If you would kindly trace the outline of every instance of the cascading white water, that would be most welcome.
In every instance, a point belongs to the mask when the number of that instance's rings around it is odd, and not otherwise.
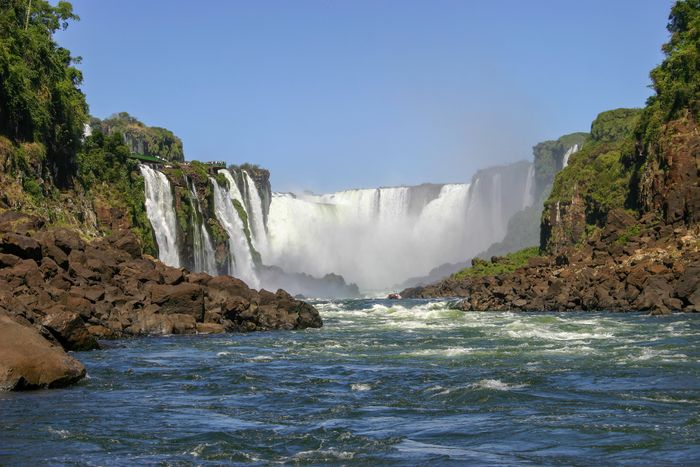
[[[268,220],[269,252],[262,258],[266,264],[275,264],[290,272],[303,272],[316,276],[334,272],[359,285],[362,290],[375,290],[391,287],[410,276],[424,273],[444,262],[462,262],[483,251],[493,243],[502,240],[505,235],[509,218],[526,204],[532,204],[532,164],[523,163],[503,174],[498,170],[486,171],[476,176],[471,184],[447,184],[427,195],[424,187],[400,187],[345,191],[322,195],[273,194]]]
[[[562,164],[562,168],[564,168],[568,166],[568,162],[571,155],[575,153],[580,149],[578,144],[573,145],[575,146],[570,147],[564,155],[563,158]]]
[[[535,169],[534,164],[530,166],[528,171],[523,201],[522,208],[523,209],[527,208],[533,205],[535,201],[534,196],[535,198],[534,187]]]
[[[147,215],[153,228],[159,251],[159,259],[164,263],[170,266],[177,267],[181,265],[177,241],[177,220],[174,208],[173,199],[170,183],[163,173],[145,165],[140,165],[139,169],[145,181],[145,203]]]
[[[213,190],[215,215],[218,220],[226,231],[229,237],[228,243],[230,256],[229,261],[229,274],[240,278],[253,288],[259,288],[259,283],[252,255],[246,237],[244,224],[233,205],[232,200],[241,200],[240,193],[235,183],[229,180],[229,185],[227,189],[220,186],[214,179],[210,178]],[[221,171],[225,176],[229,171]]]
[[[335,193],[322,195],[317,198],[318,202],[323,203],[342,206],[346,216],[351,216],[358,221],[370,222],[375,219],[379,205],[379,195],[380,189],[367,189],[363,190],[348,190]]]
[[[246,212],[247,220],[247,224],[242,224],[247,228],[250,233],[252,246],[259,253],[264,254],[267,244],[267,235],[265,231],[264,224],[261,230],[262,234],[258,233],[258,230],[253,228],[251,221],[251,213],[257,211],[260,219],[262,219],[262,202],[255,186],[251,179],[251,184],[255,195],[251,195],[250,190],[246,187],[243,192],[239,188],[234,176],[228,169],[222,169],[217,172],[225,176],[229,186],[229,195],[231,199],[237,201],[242,209]],[[255,198],[257,205],[254,207],[250,199]],[[258,248],[260,244],[263,248]]]
[[[191,226],[193,237],[193,246],[192,244],[194,272],[205,272],[212,275],[217,275],[217,269],[215,259],[215,254],[210,236],[204,224],[200,202],[193,184],[189,179],[185,179],[190,190],[190,201],[192,205],[191,218]]]
[[[262,201],[255,183],[250,175],[244,169],[243,176],[246,187],[246,208],[254,247],[264,258],[267,253],[267,233],[265,228]]]

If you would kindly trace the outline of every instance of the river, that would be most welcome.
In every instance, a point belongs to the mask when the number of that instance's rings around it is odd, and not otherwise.
[[[630,464],[700,464],[700,316],[685,314],[654,318],[637,313],[464,313],[449,309],[447,302],[421,301],[350,300],[315,303],[325,320],[323,329],[264,333],[140,338],[104,343],[104,349],[76,355],[88,368],[88,379],[68,389],[0,394],[0,464],[130,465],[136,463],[198,464],[244,463],[359,464],[538,464],[551,465]]]

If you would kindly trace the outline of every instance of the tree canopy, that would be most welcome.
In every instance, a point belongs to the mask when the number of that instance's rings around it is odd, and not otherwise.
[[[0,0],[0,133],[17,142],[38,142],[44,145],[46,150],[46,166],[58,185],[67,185],[76,171],[75,156],[81,144],[81,139],[88,112],[85,97],[79,87],[82,82],[82,73],[72,65],[80,60],[71,56],[70,51],[57,45],[53,38],[55,31],[67,28],[69,22],[80,19],[74,14],[70,3],[63,1],[54,6],[43,0]]]
[[[650,106],[655,107],[662,112],[667,119],[675,118],[683,108],[689,108],[696,119],[699,113],[698,102],[700,98],[700,0],[680,0],[672,7],[667,28],[671,35],[670,39],[662,48],[666,56],[665,60],[650,72],[656,95],[649,99]]]

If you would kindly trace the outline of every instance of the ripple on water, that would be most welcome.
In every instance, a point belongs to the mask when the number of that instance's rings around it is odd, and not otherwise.
[[[352,300],[316,302],[326,325],[320,330],[229,335],[134,339],[107,344],[103,350],[79,354],[93,378],[67,390],[0,395],[0,464],[129,464],[136,463],[167,464],[288,463],[311,464],[535,464],[700,463],[700,364],[700,317],[687,315],[653,318],[640,315],[592,313],[464,313],[450,308],[450,303],[420,300]]]

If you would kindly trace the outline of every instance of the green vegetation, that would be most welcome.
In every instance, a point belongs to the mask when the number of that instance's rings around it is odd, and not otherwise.
[[[23,188],[26,193],[33,198],[35,202],[40,202],[43,198],[43,191],[42,187],[36,180],[29,178],[25,178],[23,181]]]
[[[198,179],[203,181],[208,179],[209,175],[209,169],[207,165],[199,161],[194,160],[189,162],[189,172],[196,176]]]
[[[191,236],[191,230],[195,228],[192,220],[195,216],[195,212],[192,203],[191,194],[187,187],[179,186],[175,186],[175,198],[174,200],[176,216],[177,221],[180,232],[186,236]]]
[[[593,141],[615,143],[619,142],[631,137],[638,124],[641,113],[640,109],[629,109],[621,108],[600,113],[591,125],[591,131],[590,136]]]
[[[473,277],[492,276],[512,272],[521,267],[525,266],[530,258],[534,257],[539,255],[539,247],[530,247],[519,251],[508,254],[502,257],[494,257],[491,262],[478,258],[472,259],[472,266],[464,269],[452,275],[452,279],[463,279]]]
[[[624,162],[623,156],[629,149],[629,142],[641,114],[640,109],[619,109],[601,113],[591,125],[591,134],[575,157],[571,158],[567,167],[557,174],[549,197],[545,203],[545,208],[556,202],[569,202],[576,193],[584,199],[586,207],[586,223],[594,225],[601,225],[605,222],[608,212],[614,208],[626,206],[630,199],[629,193],[632,170]]]
[[[211,234],[214,244],[218,244],[225,243],[229,238],[228,234],[215,217],[208,217],[207,222],[209,229],[208,229]]]
[[[242,170],[247,171],[251,173],[258,171],[265,171],[266,169],[261,168],[259,165],[245,162],[247,163],[245,163],[238,165],[233,164],[229,166],[229,170]]]
[[[182,141],[169,130],[159,127],[151,127],[147,126],[134,117],[125,112],[120,112],[102,121],[93,117],[91,121],[92,129],[97,129],[107,134],[121,133],[126,145],[131,153],[154,157],[173,162],[184,161],[184,155]]]
[[[645,131],[645,136],[652,136],[655,122],[665,122],[680,117],[687,109],[696,121],[700,112],[700,0],[680,0],[672,8],[667,28],[671,35],[669,42],[663,45],[662,49],[666,56],[665,60],[658,66],[652,70],[650,74],[656,95],[649,98],[644,115],[645,121],[639,129]]]
[[[30,0],[2,0],[0,11],[0,132],[15,143],[34,142],[42,144],[46,150],[45,164],[55,183],[61,186],[68,186],[75,172],[75,155],[79,149],[84,124],[87,120],[87,105],[84,96],[79,87],[82,81],[82,73],[71,64],[79,62],[79,58],[71,57],[70,52],[54,43],[53,34],[60,29],[66,29],[68,22],[79,18],[73,13],[71,4],[60,0],[55,7],[44,0],[33,0],[30,7]]]
[[[152,254],[157,252],[151,225],[146,214],[145,205],[145,191],[144,182],[138,171],[138,162],[130,157],[129,150],[125,145],[121,134],[117,133],[107,136],[96,130],[92,135],[86,138],[77,158],[78,164],[77,178],[86,192],[90,192],[94,198],[99,198],[107,205],[123,209],[128,215],[132,229],[141,239],[145,252]]]
[[[646,164],[650,158],[659,153],[659,143],[666,124],[675,119],[689,119],[698,123],[700,115],[700,0],[680,0],[672,8],[667,28],[671,35],[669,42],[663,45],[662,49],[666,56],[663,62],[651,71],[652,86],[655,92],[648,100],[635,133],[635,149],[627,153],[625,162],[633,167],[631,194],[634,198],[639,196],[638,187]]]
[[[641,226],[637,224],[633,224],[635,225],[630,226],[616,239],[615,243],[619,245],[624,245],[628,243],[630,239],[640,234],[641,232]]]
[[[544,192],[548,190],[552,183],[555,175],[562,167],[564,154],[572,147],[577,144],[582,146],[589,134],[579,132],[565,135],[556,140],[550,140],[539,143],[533,147],[536,191],[535,198],[540,198]]]
[[[557,202],[570,202],[576,192],[585,202],[586,232],[593,232],[590,226],[603,226],[609,211],[614,208],[624,207],[638,214],[642,212],[641,185],[645,171],[655,166],[663,170],[667,168],[660,155],[665,151],[660,145],[668,123],[675,120],[694,120],[697,124],[700,111],[700,0],[680,0],[672,8],[667,26],[672,38],[662,47],[666,56],[663,62],[651,71],[652,86],[656,93],[647,102],[647,106],[642,110],[622,109],[601,113],[592,125],[590,138],[576,157],[571,159],[569,167],[558,174],[545,208]],[[620,237],[619,242],[624,243],[635,234],[631,230]],[[548,238],[543,238],[543,247],[547,247]],[[543,215],[546,221],[547,210]]]
[[[239,217],[243,223],[244,231],[247,241],[253,260],[256,265],[261,265],[262,261],[260,253],[255,249],[252,243],[252,236],[250,231],[249,224],[248,216],[244,208],[238,200],[233,199],[232,203],[237,212]]]
[[[214,177],[218,185],[222,187],[228,187],[228,181],[225,175],[221,174],[222,173],[217,173]]]
[[[155,156],[144,155],[144,154],[133,153],[128,157],[138,160],[138,161],[154,163],[162,163],[165,161]]]

